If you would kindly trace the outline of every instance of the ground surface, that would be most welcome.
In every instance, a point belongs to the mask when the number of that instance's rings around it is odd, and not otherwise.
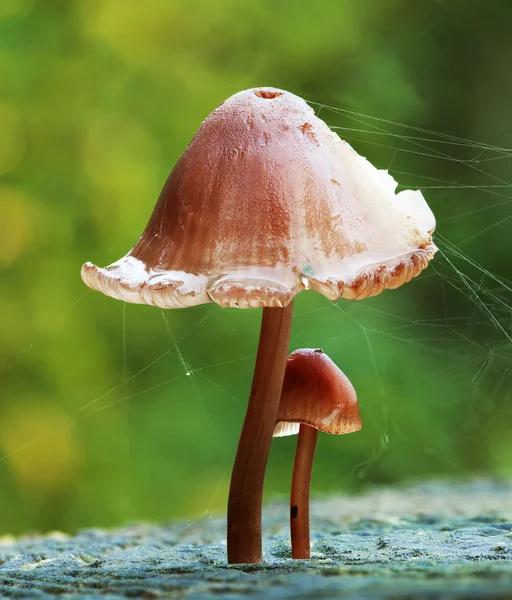
[[[383,598],[512,598],[512,482],[474,482],[448,485],[432,483],[394,490],[376,490],[359,497],[335,498],[314,504],[312,508],[313,557],[311,561],[291,561],[287,532],[287,507],[283,504],[265,508],[265,565],[227,567],[223,518],[207,518],[190,525],[177,523],[164,526],[137,525],[113,531],[86,530],[71,538],[62,534],[16,539],[0,537],[0,596],[10,598],[79,595],[83,597],[111,599],[127,597],[166,598],[338,598],[378,599]]]

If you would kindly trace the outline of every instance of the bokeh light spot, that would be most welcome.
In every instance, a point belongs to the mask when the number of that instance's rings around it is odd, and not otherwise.
[[[34,225],[35,217],[33,211],[35,204],[24,192],[14,187],[4,186],[0,188],[0,223],[8,225],[3,230],[2,236],[0,236],[0,268],[8,266],[15,261],[25,252],[30,248],[34,240]]]
[[[80,452],[78,443],[73,430],[73,425],[61,412],[54,408],[27,402],[18,408],[14,408],[3,417],[0,426],[0,446],[4,454],[10,455],[9,466],[15,476],[23,487],[42,491],[46,493],[59,491],[70,484],[80,463]]]

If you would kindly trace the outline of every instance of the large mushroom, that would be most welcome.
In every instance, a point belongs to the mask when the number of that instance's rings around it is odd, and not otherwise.
[[[344,298],[359,299],[378,294],[385,288],[396,288],[422,272],[436,251],[431,238],[436,222],[420,191],[403,191],[395,195],[396,181],[385,171],[376,169],[327,127],[301,97],[274,88],[257,88],[236,93],[213,111],[200,128],[170,174],[143,235],[125,257],[103,269],[86,262],[81,276],[88,287],[127,302],[145,303],[164,308],[181,308],[212,301],[224,307],[263,307],[261,332],[250,398],[233,469],[228,506],[228,559],[230,563],[256,563],[262,560],[261,529],[261,504],[264,475],[281,392],[291,327],[292,300],[299,291],[312,288],[333,300]]]
[[[319,431],[332,434],[345,434],[358,431],[362,428],[356,392],[350,381],[328,356],[320,349],[300,349],[291,353],[288,358],[274,433],[274,438],[298,434],[298,438],[293,471],[290,501],[290,525],[292,552],[292,557],[298,559],[310,559],[309,499],[312,470],[318,435]]]

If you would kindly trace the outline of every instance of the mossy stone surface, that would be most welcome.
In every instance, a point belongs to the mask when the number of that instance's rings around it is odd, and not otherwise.
[[[112,531],[87,530],[71,536],[60,533],[14,539],[7,536],[0,538],[0,596],[8,598],[34,598],[56,595],[111,599],[128,597],[161,598],[348,598],[369,599],[394,598],[512,598],[512,482],[473,481],[461,483],[429,483],[396,489],[377,489],[360,496],[330,498],[312,504],[312,560],[292,561],[287,533],[288,511],[285,502],[265,508],[265,564],[227,566],[224,518],[209,518],[189,524],[135,525]]]

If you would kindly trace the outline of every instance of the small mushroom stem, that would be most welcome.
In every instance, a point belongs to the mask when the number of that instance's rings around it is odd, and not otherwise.
[[[243,563],[262,563],[262,545],[261,520],[263,487],[265,472],[279,405],[287,359],[289,341],[291,330],[293,307],[292,303],[284,308],[264,308],[257,356],[250,397],[233,468],[228,502],[227,535],[228,563],[232,564]]]
[[[292,554],[293,559],[310,559],[310,535],[309,512],[310,483],[318,434],[318,430],[305,424],[301,424],[298,437],[292,481],[290,504],[290,523]]]

